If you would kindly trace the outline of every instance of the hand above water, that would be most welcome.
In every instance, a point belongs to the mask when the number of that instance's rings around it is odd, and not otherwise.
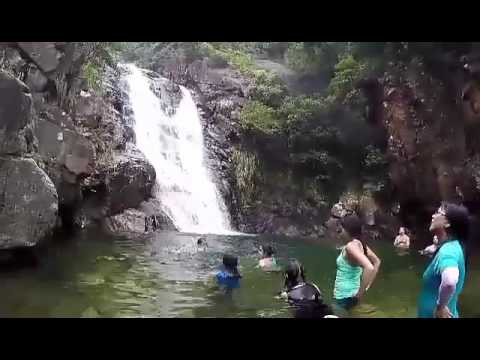
[[[437,318],[453,318],[453,315],[449,309],[448,306],[443,306],[441,307],[436,307],[434,314],[434,317]]]
[[[364,297],[367,291],[369,290],[370,286],[371,285],[367,286],[365,290],[362,291],[361,288],[354,297],[355,298],[359,301],[360,300]]]

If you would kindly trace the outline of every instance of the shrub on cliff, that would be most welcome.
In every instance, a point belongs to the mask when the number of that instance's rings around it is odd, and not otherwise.
[[[340,42],[292,42],[288,44],[288,48],[285,55],[288,66],[298,72],[305,74],[313,74],[324,73],[333,75],[334,66],[338,61],[339,55],[345,53],[348,49],[350,43]]]
[[[301,126],[301,124],[312,120],[318,117],[318,116],[326,110],[325,104],[321,98],[316,96],[311,96],[304,95],[300,96],[290,96],[286,97],[278,111],[280,115],[286,119],[286,125],[289,130],[292,130]]]
[[[102,71],[101,66],[94,62],[89,62],[84,65],[83,70],[84,75],[87,83],[87,85],[90,89],[99,90],[101,85]]]
[[[252,72],[255,85],[251,94],[252,99],[259,101],[269,106],[276,107],[280,107],[284,99],[287,94],[287,89],[285,85],[278,76],[272,73],[265,70],[255,70]]]
[[[322,170],[326,168],[324,167],[332,166],[340,168],[342,167],[341,164],[326,151],[309,151],[311,152],[297,153],[299,154],[294,153],[290,154],[290,158],[293,163],[305,165],[312,169],[317,170]]]
[[[243,130],[257,132],[270,135],[280,132],[282,128],[281,124],[282,124],[275,109],[264,104],[258,101],[253,101],[246,104],[242,110],[240,116],[240,124]]]
[[[258,197],[258,192],[259,186],[263,181],[262,172],[260,168],[260,163],[255,153],[254,153],[237,149],[232,154],[232,160],[238,192],[242,206],[243,207],[248,206],[254,202]]]
[[[231,45],[235,43],[215,43],[201,42],[203,43],[198,43],[199,53],[210,58],[224,59],[227,63],[238,70],[243,74],[249,76],[254,76],[255,66],[252,55],[247,52],[237,45],[237,46]]]
[[[337,101],[345,103],[350,103],[360,95],[359,89],[357,89],[356,84],[359,80],[366,76],[368,68],[366,64],[356,60],[353,56],[349,54],[342,57],[339,62],[335,66],[335,73],[329,85],[328,91],[330,96]]]
[[[364,161],[364,165],[367,169],[374,170],[382,167],[388,164],[388,163],[385,156],[381,151],[381,150],[371,145],[370,145],[366,147],[365,152],[366,153]]]
[[[86,80],[88,87],[95,90],[101,90],[101,82],[105,66],[115,67],[118,60],[120,52],[124,49],[125,43],[119,42],[94,42],[91,47],[91,51],[86,56],[85,62],[83,66],[83,74]]]

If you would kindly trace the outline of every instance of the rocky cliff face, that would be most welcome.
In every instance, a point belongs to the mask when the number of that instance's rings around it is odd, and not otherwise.
[[[150,198],[155,179],[155,171],[135,145],[131,124],[124,121],[123,111],[125,95],[120,86],[120,73],[118,69],[106,67],[101,87],[95,90],[89,88],[82,70],[95,43],[63,43],[44,42],[40,43],[0,43],[0,186],[2,190],[0,221],[1,225],[0,249],[34,245],[59,225],[69,228],[84,227],[93,224],[102,224],[108,217],[117,215],[128,209],[135,208]]]
[[[374,115],[372,122],[386,130],[388,140],[387,157],[389,165],[389,177],[394,189],[394,197],[399,201],[399,218],[403,224],[415,230],[420,235],[430,240],[430,236],[426,231],[431,215],[442,201],[447,201],[465,204],[474,216],[478,215],[479,206],[478,167],[478,142],[474,140],[479,130],[478,126],[480,117],[476,110],[479,104],[478,87],[474,74],[468,72],[458,57],[447,64],[427,64],[417,59],[407,62],[391,63],[383,78],[377,83],[376,92],[380,94],[379,101],[371,103]]]
[[[214,67],[206,59],[187,65],[180,63],[174,65],[164,64],[159,71],[193,90],[204,121],[204,130],[213,161],[212,166],[220,179],[218,184],[230,208],[236,227],[242,231],[261,233],[286,233],[292,235],[321,236],[325,229],[322,225],[329,216],[331,205],[338,200],[340,206],[360,213],[374,236],[392,239],[399,225],[405,225],[413,230],[419,238],[430,241],[430,236],[424,231],[432,213],[441,201],[464,202],[474,214],[479,210],[479,147],[476,137],[479,132],[477,124],[480,117],[480,87],[474,72],[475,64],[464,64],[459,58],[448,64],[426,64],[417,58],[407,62],[391,62],[383,77],[363,81],[361,85],[369,101],[369,109],[365,125],[381,128],[385,137],[389,187],[381,191],[364,186],[364,190],[347,191],[335,199],[327,199],[310,186],[295,186],[302,182],[301,176],[294,179],[292,173],[282,170],[283,165],[268,156],[282,151],[282,144],[271,139],[256,139],[240,131],[238,121],[240,110],[250,98],[252,83],[227,66]],[[261,178],[260,190],[248,204],[242,203],[243,191],[240,186],[235,161],[236,153],[254,154],[252,163],[272,165],[256,169]],[[356,199],[353,206],[348,199],[353,192]],[[331,216],[326,225],[335,221],[339,217]]]
[[[242,108],[251,98],[251,94],[255,89],[252,81],[224,64],[211,64],[206,58],[186,65],[181,62],[166,64],[157,69],[164,76],[192,90],[202,121],[207,150],[210,161],[209,165],[215,176],[215,180],[229,210],[234,227],[242,232],[282,234],[315,237],[322,235],[324,230],[322,224],[328,216],[328,205],[323,196],[312,190],[310,184],[303,186],[301,177],[293,177],[283,164],[276,162],[274,155],[279,151],[283,151],[285,144],[273,138],[259,139],[244,133],[240,128],[239,119]],[[255,183],[259,186],[256,193],[247,195],[243,186]],[[240,174],[248,171],[253,177],[242,181]],[[253,164],[259,168],[243,169],[249,164]]]
[[[26,85],[5,72],[0,72],[0,192],[0,249],[6,249],[32,246],[46,237],[52,230],[56,223],[58,207],[58,197],[54,186],[47,175],[30,156],[36,149],[36,144],[33,132],[34,124],[31,95]]]

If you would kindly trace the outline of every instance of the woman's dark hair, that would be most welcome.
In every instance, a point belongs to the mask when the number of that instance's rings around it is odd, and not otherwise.
[[[268,245],[264,246],[262,246],[262,251],[264,256],[268,257],[272,257],[274,254],[274,250],[272,246]]]
[[[296,259],[289,260],[289,262],[285,271],[285,281],[284,286],[286,289],[290,289],[299,284],[306,282],[305,270],[302,264]]]
[[[445,212],[445,215],[450,225],[446,230],[450,237],[457,239],[464,244],[466,243],[469,237],[470,222],[468,210],[462,205],[458,205],[450,203],[444,203],[442,206]]]
[[[240,275],[238,269],[238,259],[236,256],[230,255],[224,255],[223,258],[223,264],[226,269],[231,272],[235,275]]]
[[[341,225],[350,236],[359,240],[362,244],[363,249],[366,256],[367,254],[367,246],[363,236],[362,225],[360,218],[356,215],[347,215],[341,219]]]
[[[467,266],[468,260],[468,246],[470,231],[470,221],[469,212],[467,208],[462,205],[458,205],[451,203],[446,202],[441,205],[445,213],[445,216],[450,226],[446,229],[447,233],[451,239],[457,240],[462,244],[465,260],[465,266]],[[435,254],[441,249],[441,245],[437,248],[437,252]]]

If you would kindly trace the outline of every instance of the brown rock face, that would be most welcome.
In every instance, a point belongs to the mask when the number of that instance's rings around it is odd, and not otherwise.
[[[466,155],[465,134],[465,124],[463,120],[461,109],[453,100],[442,82],[429,76],[421,64],[412,64],[407,77],[403,79],[386,83],[384,89],[384,114],[383,123],[389,136],[388,147],[388,154],[390,165],[390,179],[398,191],[401,203],[406,204],[412,201],[428,208],[435,206],[442,200],[455,201],[459,200],[456,188],[461,185],[463,173],[462,165]]]
[[[480,133],[480,115],[477,111],[480,103],[480,88],[474,76],[467,76],[460,71],[437,68],[435,74],[418,59],[405,63],[391,63],[380,83],[382,89],[381,110],[374,108],[375,114],[382,114],[376,124],[384,128],[388,138],[387,157],[389,165],[389,176],[394,189],[394,196],[399,202],[399,213],[402,224],[431,242],[427,224],[433,212],[442,200],[465,204],[474,215],[480,212],[480,144],[478,140]]]

